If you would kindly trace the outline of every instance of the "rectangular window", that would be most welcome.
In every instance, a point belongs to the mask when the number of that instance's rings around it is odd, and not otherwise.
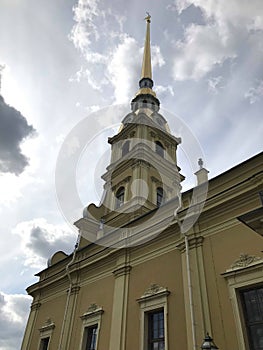
[[[84,348],[86,350],[96,350],[97,334],[98,326],[97,324],[95,325],[91,325],[93,326],[86,327],[85,332],[86,344]]]
[[[263,350],[263,286],[251,289],[243,290],[241,292],[241,297],[244,315],[245,323],[247,331],[248,339],[250,347],[250,350]]]
[[[49,341],[50,338],[48,337],[44,338],[42,338],[40,342],[40,349],[38,350],[46,350],[48,349]]]
[[[165,342],[164,321],[164,313],[163,309],[152,312],[147,313],[148,321],[148,350],[164,350],[165,348]]]

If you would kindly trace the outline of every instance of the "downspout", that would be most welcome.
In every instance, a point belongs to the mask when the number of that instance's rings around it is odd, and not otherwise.
[[[189,300],[190,312],[192,331],[193,348],[194,350],[197,348],[196,341],[195,325],[194,310],[193,300],[192,285],[191,273],[190,266],[190,261],[189,246],[189,242],[188,237],[185,232],[184,234],[185,248],[186,260],[187,278],[188,284]]]
[[[65,326],[67,317],[67,315],[69,304],[70,297],[72,289],[72,281],[69,270],[70,265],[71,265],[74,263],[78,246],[79,246],[80,234],[79,234],[75,245],[74,248],[73,255],[71,261],[67,264],[65,269],[66,271],[67,276],[69,280],[69,287],[66,301],[65,310],[63,318],[62,325],[61,333],[59,343],[58,350],[62,350],[62,344],[65,330]]]
[[[189,242],[187,234],[184,232],[183,234],[181,228],[182,224],[179,218],[178,213],[178,212],[182,206],[181,194],[180,192],[178,196],[179,200],[179,204],[177,209],[175,210],[174,215],[176,219],[180,229],[180,231],[184,236],[185,249],[186,261],[187,278],[188,290],[189,298],[190,316],[191,322],[192,334],[193,350],[197,350],[196,340],[195,325],[194,308],[193,301],[192,282],[190,264],[190,263]]]

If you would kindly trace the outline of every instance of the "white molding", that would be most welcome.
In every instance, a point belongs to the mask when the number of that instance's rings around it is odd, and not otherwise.
[[[102,315],[104,312],[103,308],[94,303],[89,306],[89,307],[87,311],[82,315],[80,317],[82,321],[81,340],[79,350],[84,350],[86,345],[86,330],[87,328],[92,326],[97,325],[97,331],[96,346],[96,350],[98,349],[99,337],[100,328]]]
[[[156,284],[151,284],[150,286],[139,299],[137,299],[140,306],[140,350],[145,350],[147,347],[148,332],[147,325],[147,320],[146,313],[154,311],[159,309],[163,309],[164,315],[165,340],[165,350],[168,350],[168,304],[167,299],[170,293],[167,288],[161,287]]]
[[[40,336],[39,338],[38,349],[41,349],[41,343],[42,339],[49,338],[48,348],[47,349],[51,348],[50,347],[51,340],[54,328],[55,328],[55,325],[50,318],[48,318],[45,323],[40,329],[39,327]]]
[[[227,281],[230,298],[232,305],[234,318],[236,326],[238,346],[238,350],[247,350],[247,333],[243,318],[243,312],[240,301],[240,290],[246,288],[252,288],[259,284],[263,284],[263,260],[259,258],[258,259],[254,259],[245,254],[243,256],[234,262],[233,267],[222,274],[222,275]],[[243,260],[243,266],[240,265]],[[244,256],[247,258],[244,260]]]

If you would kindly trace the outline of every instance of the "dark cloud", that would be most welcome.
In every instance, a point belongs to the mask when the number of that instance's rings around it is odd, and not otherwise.
[[[51,257],[56,251],[61,250],[67,252],[71,252],[74,242],[75,237],[71,234],[63,231],[59,232],[60,233],[54,231],[53,234],[56,238],[50,239],[50,232],[46,229],[42,227],[36,226],[31,229],[30,234],[30,241],[26,245],[34,254],[42,258],[47,259]]]
[[[21,345],[24,330],[28,316],[30,302],[30,298],[25,295],[7,295],[0,292],[0,349],[8,350],[12,350],[19,349]]]
[[[21,151],[20,145],[23,140],[28,137],[32,135],[35,131],[33,127],[27,123],[27,121],[23,115],[18,111],[14,108],[10,106],[6,103],[0,94],[0,172],[5,173],[9,172],[18,175],[23,172],[24,168],[28,165],[28,159]]]

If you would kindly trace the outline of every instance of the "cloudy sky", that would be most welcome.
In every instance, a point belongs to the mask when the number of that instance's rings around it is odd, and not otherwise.
[[[167,118],[175,134],[182,137],[181,154],[179,160],[182,171],[188,178],[185,187],[194,182],[193,172],[197,170],[189,160],[187,152],[187,131],[198,141],[205,164],[211,178],[262,151],[263,69],[263,0],[134,0],[130,1],[112,0],[0,0],[0,70],[1,74],[0,109],[0,228],[1,235],[0,258],[1,281],[0,288],[0,350],[13,350],[19,348],[31,299],[26,295],[25,288],[38,280],[33,275],[45,267],[47,259],[58,249],[71,253],[76,240],[76,235],[64,218],[57,200],[55,181],[56,162],[63,142],[74,127],[85,118],[89,125],[89,142],[76,170],[76,182],[83,207],[90,202],[99,200],[101,183],[98,179],[107,163],[108,152],[107,137],[114,134],[117,125],[124,116],[120,111],[129,112],[129,103],[138,89],[145,30],[144,18],[146,10],[152,14],[151,34],[154,87],[164,109],[168,111]],[[99,109],[118,104],[105,118]],[[185,128],[177,128],[172,115],[184,122]],[[77,141],[71,145],[71,151],[79,147]],[[75,219],[81,216],[81,212],[76,212]]]

